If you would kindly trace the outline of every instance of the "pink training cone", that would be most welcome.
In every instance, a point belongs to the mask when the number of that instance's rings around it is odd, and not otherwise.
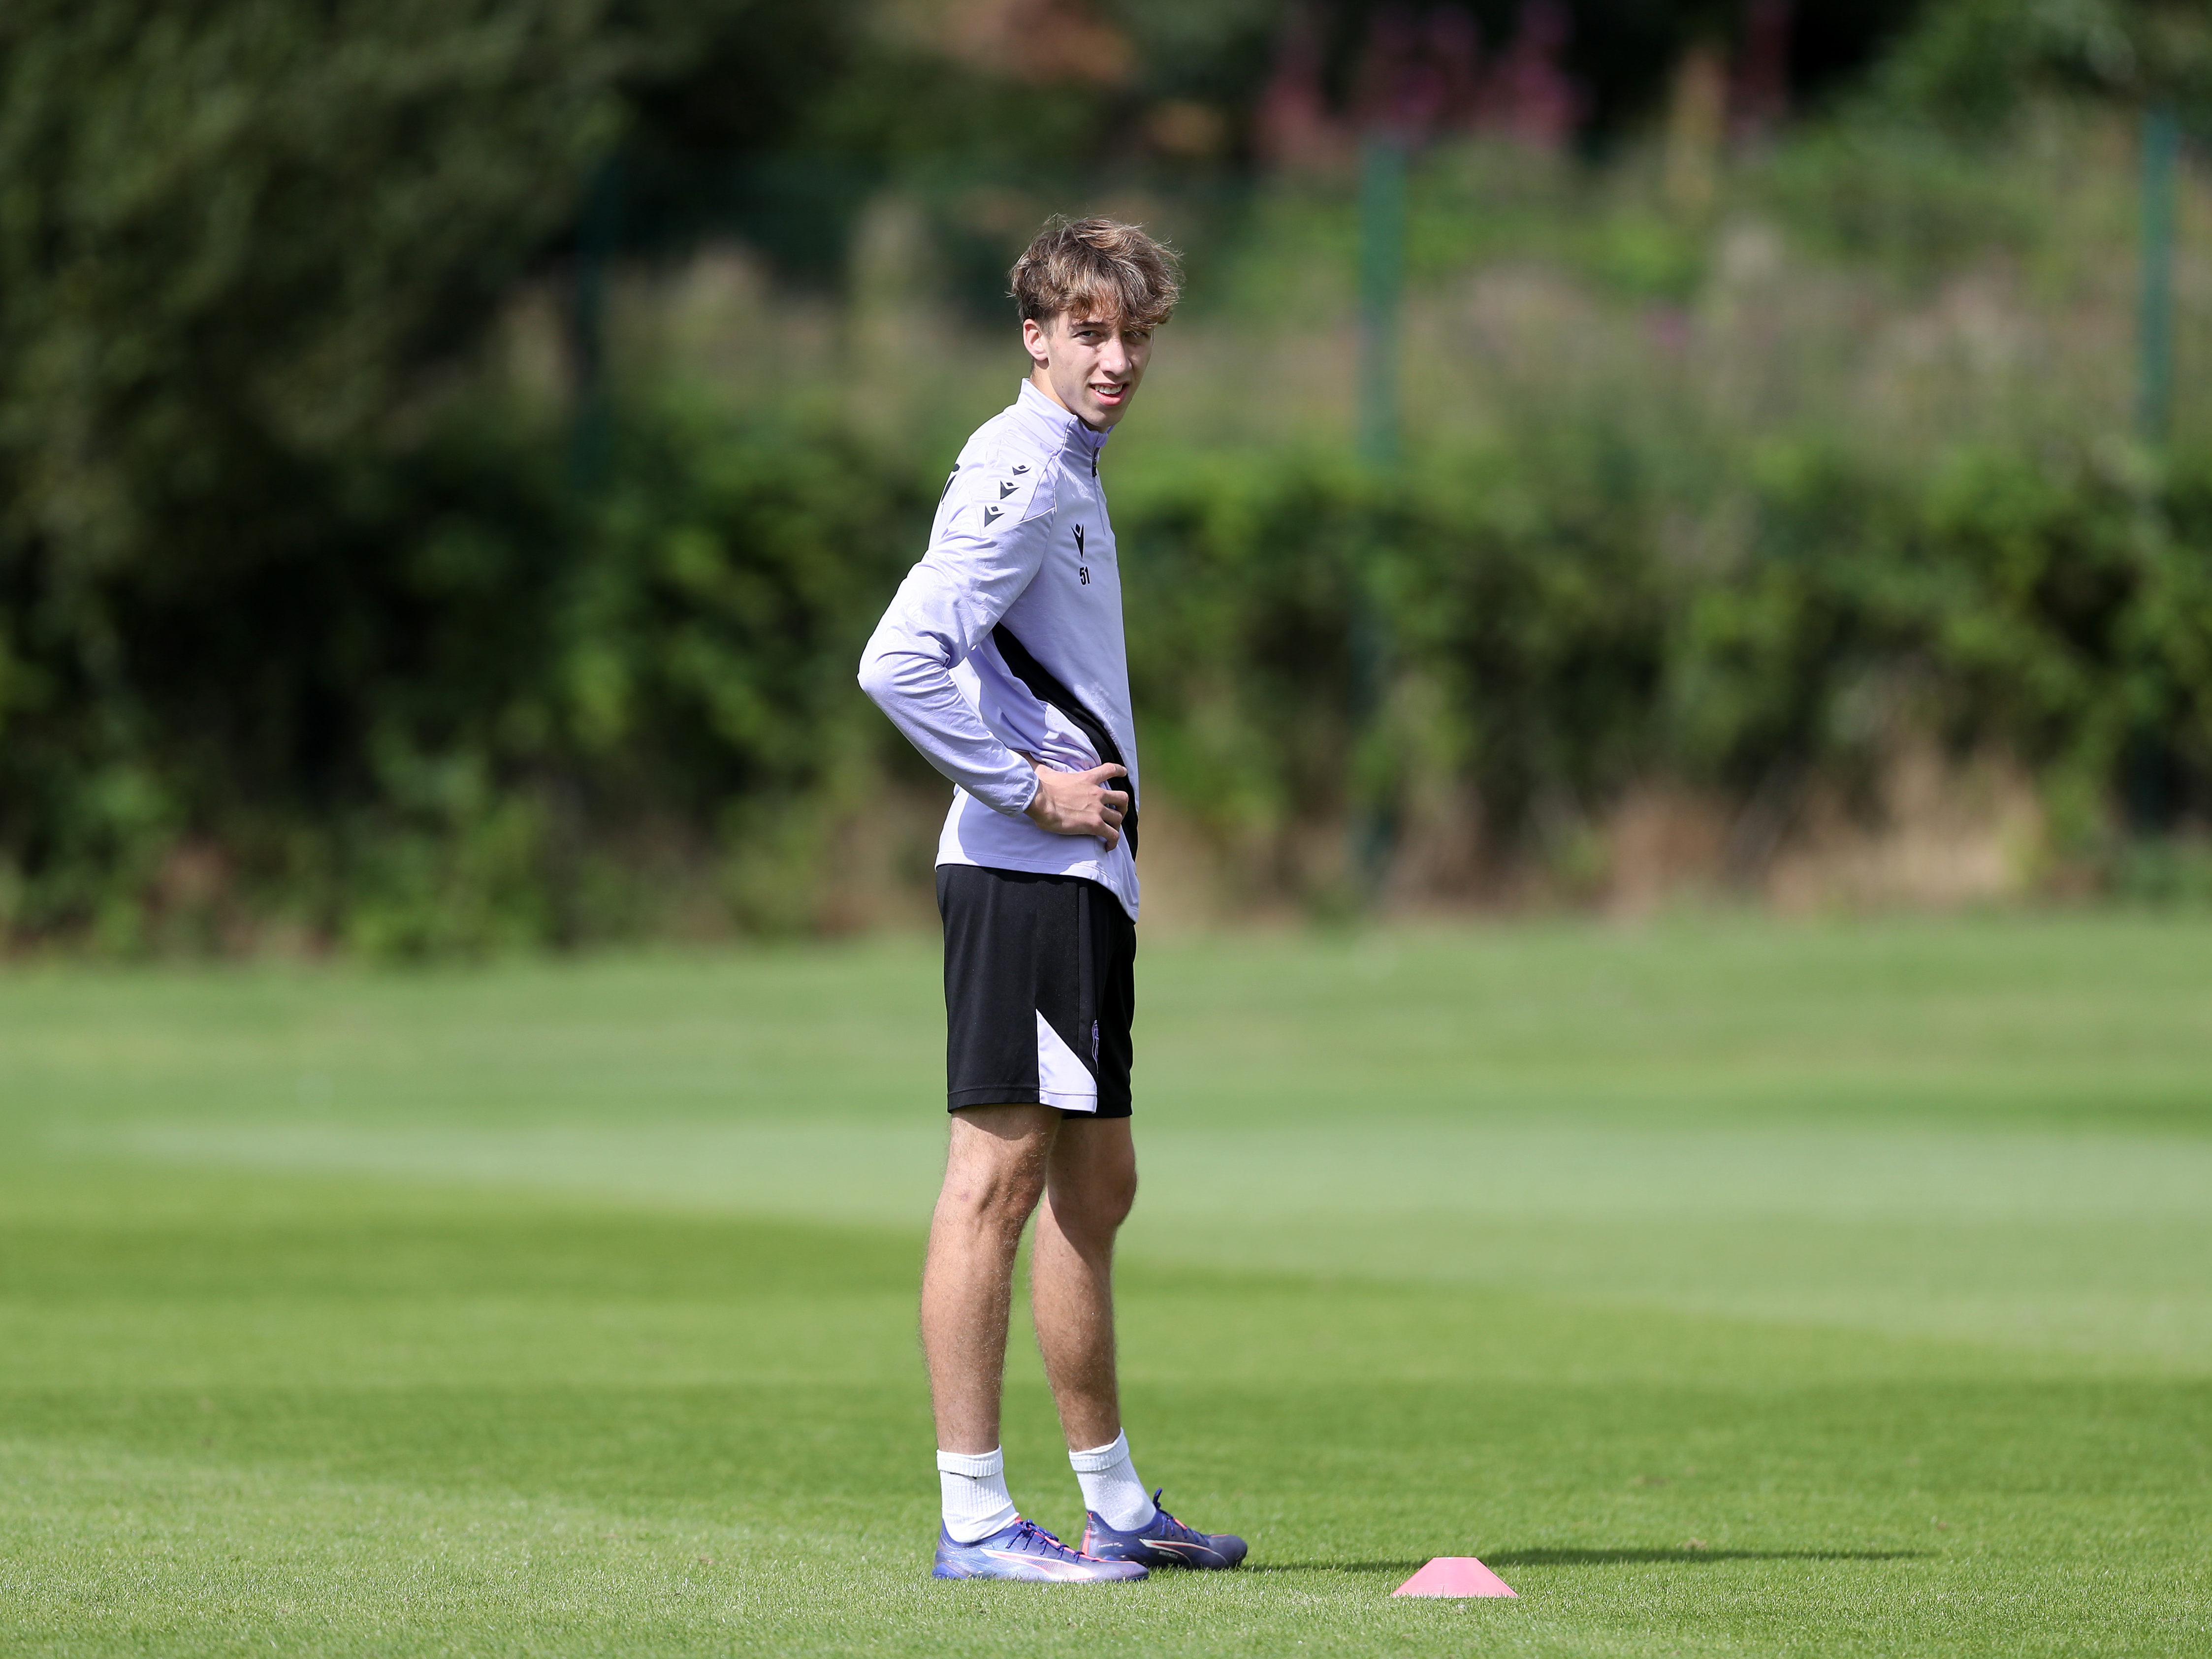
[[[1480,1560],[1472,1557],[1443,1557],[1433,1559],[1392,1593],[1397,1596],[1465,1597],[1516,1597],[1516,1593]]]

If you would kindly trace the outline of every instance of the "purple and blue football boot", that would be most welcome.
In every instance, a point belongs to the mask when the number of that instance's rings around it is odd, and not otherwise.
[[[1135,1559],[1103,1560],[1067,1547],[1049,1532],[1026,1520],[1017,1520],[1012,1525],[972,1543],[958,1543],[941,1528],[932,1577],[952,1579],[974,1578],[1050,1583],[1095,1583],[1140,1579],[1148,1576],[1146,1566]]]
[[[1089,1512],[1081,1547],[1082,1554],[1105,1561],[1138,1563],[1149,1567],[1179,1567],[1214,1570],[1234,1568],[1245,1559],[1248,1548],[1245,1540],[1232,1534],[1206,1534],[1188,1527],[1158,1506],[1161,1492],[1155,1491],[1156,1516],[1146,1526],[1125,1532],[1109,1527],[1096,1512]]]

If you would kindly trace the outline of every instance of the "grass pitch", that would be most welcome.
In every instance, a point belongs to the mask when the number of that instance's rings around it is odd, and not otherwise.
[[[942,1130],[934,952],[922,941],[391,976],[356,970],[14,970],[0,977],[0,1648],[12,1654],[2203,1654],[2212,1645],[2212,951],[2201,923],[2083,916],[1799,926],[1740,921],[1147,944],[1140,969],[1139,1123],[1146,1182],[1121,1274],[1127,1419],[1140,1469],[1188,1519],[1253,1539],[1250,1571],[1099,1590],[928,1583],[936,1491],[911,1304]],[[1034,1354],[1018,1353],[1006,1437],[1017,1501],[1062,1530],[1080,1516]],[[1521,1591],[1512,1602],[1395,1602],[1390,1588],[1436,1553],[1479,1553]]]

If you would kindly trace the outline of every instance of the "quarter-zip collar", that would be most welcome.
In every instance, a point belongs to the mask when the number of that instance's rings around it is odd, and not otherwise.
[[[1036,387],[1034,381],[1025,378],[1020,383],[1017,405],[1027,421],[1034,423],[1095,478],[1097,470],[1097,459],[1111,432],[1095,429]]]

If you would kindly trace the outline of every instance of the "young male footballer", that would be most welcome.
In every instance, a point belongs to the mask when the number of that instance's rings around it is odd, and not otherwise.
[[[1175,256],[1136,226],[1091,218],[1049,223],[1012,268],[1012,285],[1031,368],[1014,404],[978,428],[959,456],[937,510],[927,553],[903,582],[865,651],[860,684],[919,750],[957,787],[936,854],[948,1024],[950,1150],[925,1266],[921,1316],[938,1441],[943,1516],[933,1575],[1068,1583],[1143,1578],[1151,1566],[1232,1568],[1247,1552],[1241,1538],[1195,1532],[1158,1508],[1135,1471],[1119,1412],[1111,1290],[1111,1249],[1136,1192],[1129,1085],[1140,787],[1128,689],[1116,551],[1098,472],[1101,450],[1131,404],[1179,289]],[[1089,1516],[1079,1549],[1021,1517],[1009,1495],[1000,1444],[1000,1413],[1014,1258],[1030,1216],[1036,1215],[1031,1290],[1036,1334]]]

